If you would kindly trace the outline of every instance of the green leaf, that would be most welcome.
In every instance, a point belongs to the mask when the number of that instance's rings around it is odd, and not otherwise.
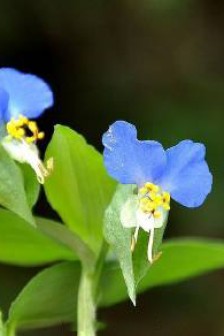
[[[148,288],[148,283],[150,283],[150,287],[173,283],[184,280],[190,277],[196,276],[215,269],[222,268],[224,265],[224,242],[212,240],[201,239],[181,239],[171,240],[163,245],[162,254],[158,261],[153,266],[151,272],[149,271],[146,277],[141,281],[140,290],[142,291]]]
[[[48,147],[46,154],[47,159],[53,156],[54,162],[54,169],[51,175],[46,181],[45,188],[48,200],[61,217],[64,223],[84,241],[95,252],[99,251],[103,239],[102,230],[102,225],[104,212],[111,198],[116,183],[110,179],[104,167],[102,156],[91,146],[87,144],[83,137],[68,127],[57,125],[53,137]]]
[[[139,285],[138,292],[142,292],[153,287],[171,284],[175,283],[195,277],[210,271],[216,270],[224,267],[224,242],[214,240],[198,239],[177,239],[166,242],[161,246],[162,254],[158,261],[154,263],[140,283]],[[101,306],[109,306],[125,300],[128,298],[127,292],[119,265],[115,262],[111,262],[106,265],[103,272],[100,285],[101,289],[100,302]]]
[[[1,205],[17,214],[26,220],[26,221],[35,226],[35,223],[30,209],[27,200],[26,191],[25,193],[23,177],[19,168],[14,161],[10,158],[1,145],[0,146],[0,203]]]
[[[127,288],[129,296],[134,305],[135,303],[136,296],[135,289],[135,283],[133,266],[132,262],[131,241],[132,237],[132,233],[130,229],[125,228],[121,225],[120,214],[123,206],[133,193],[135,187],[131,185],[118,185],[117,189],[110,205],[107,209],[105,213],[104,230],[104,235],[106,240],[111,247],[119,261],[120,265],[124,278]]]
[[[27,200],[30,207],[31,208],[35,205],[38,199],[39,194],[40,190],[40,184],[37,179],[36,175],[31,167],[27,164],[20,164],[19,166],[22,172],[23,177],[24,181],[24,186],[27,197]]]
[[[89,269],[93,265],[95,260],[95,256],[94,254],[83,241],[68,228],[64,225],[55,221],[46,218],[36,217],[37,228],[44,233],[60,243],[65,245],[74,252],[74,256],[77,256],[82,262],[85,267]]]
[[[65,262],[48,268],[41,272],[31,280],[18,296],[12,305],[9,312],[9,318],[7,324],[9,329],[25,329],[45,327],[68,322],[75,322],[76,314],[77,297],[80,274],[80,266],[78,262]]]
[[[8,315],[9,307],[18,294],[21,290],[28,282],[31,278],[37,274],[38,270],[40,271],[39,267],[23,267],[12,265],[4,264],[0,263],[0,275],[1,273],[0,280],[0,306],[5,320]]]
[[[76,315],[76,310],[78,283],[80,274],[80,267],[78,262],[64,262],[46,269],[33,278],[17,298],[11,309],[9,321],[13,324],[15,323],[19,328],[30,328],[48,326],[64,322],[73,322]],[[151,267],[139,286],[139,292],[142,292],[153,287],[172,284],[198,276],[210,271],[216,270],[224,267],[224,242],[212,240],[188,239],[177,239],[168,242],[162,245],[162,249],[163,253],[159,260]],[[99,286],[101,290],[99,298],[101,307],[109,306],[128,299],[127,291],[119,264],[116,262],[108,262],[104,267]]]
[[[4,209],[0,209],[0,262],[2,262],[17,265],[22,265],[26,266],[31,265],[39,265],[61,260],[73,260],[75,257],[73,251],[63,244],[56,241],[44,234],[38,229],[33,227],[20,217]]]

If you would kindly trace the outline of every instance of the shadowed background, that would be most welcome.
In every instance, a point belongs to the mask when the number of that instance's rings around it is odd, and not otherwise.
[[[42,145],[43,151],[52,134],[54,123],[66,124],[83,134],[91,144],[102,150],[101,136],[112,122],[118,119],[122,119],[135,123],[139,131],[139,137],[159,140],[166,146],[174,145],[180,140],[189,138],[206,144],[208,161],[214,176],[214,185],[213,192],[202,208],[191,210],[173,203],[166,237],[185,236],[202,236],[224,238],[224,216],[223,210],[224,182],[224,150],[223,146],[224,102],[224,7],[223,1],[201,0],[141,0],[137,1],[125,0],[77,0],[55,1],[0,0],[0,66],[14,67],[22,71],[36,74],[46,80],[52,86],[55,96],[55,105],[39,121],[40,127],[47,133],[46,141]],[[224,296],[224,273],[220,271],[188,282],[168,287],[155,289],[139,297],[137,308],[133,308],[129,302],[101,311],[99,315],[101,321],[108,323],[108,328],[100,333],[103,335],[175,336],[224,335],[222,316]],[[0,276],[7,288],[0,295],[0,305],[6,305],[14,290],[22,285],[37,270],[2,266]],[[25,334],[27,335],[70,335],[65,325],[59,328]],[[36,208],[36,213],[48,216],[52,215],[43,195]]]

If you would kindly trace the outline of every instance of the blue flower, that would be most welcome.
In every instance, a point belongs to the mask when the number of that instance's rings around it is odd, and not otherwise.
[[[25,74],[14,69],[8,68],[0,68],[0,124],[5,130],[5,135],[1,140],[2,145],[12,158],[20,162],[27,162],[35,171],[40,184],[44,182],[44,178],[49,174],[49,169],[52,164],[52,159],[47,169],[43,164],[39,158],[38,150],[36,146],[36,141],[41,139],[44,137],[44,133],[39,131],[36,122],[30,120],[30,119],[39,117],[45,110],[53,105],[53,95],[51,90],[47,84],[41,79],[36,76],[29,74]]]
[[[0,117],[4,122],[8,122],[12,118],[16,119],[21,115],[31,119],[39,117],[45,110],[53,105],[53,95],[51,90],[47,84],[41,79],[34,75],[29,74],[25,74],[14,69],[10,68],[0,68]]]
[[[170,197],[179,203],[187,207],[192,208],[200,206],[211,191],[212,183],[212,177],[205,159],[205,146],[200,143],[196,143],[190,140],[183,140],[175,146],[165,150],[161,144],[155,141],[141,141],[137,139],[137,132],[134,126],[124,121],[116,121],[103,136],[104,154],[104,162],[108,172],[113,178],[123,184],[136,184],[138,187],[138,196],[134,195],[124,206],[121,215],[121,221],[124,227],[136,227],[135,237],[137,241],[138,229],[140,227],[151,234],[148,251],[148,258],[152,262],[152,249],[154,229],[162,226],[166,220],[170,206]]]

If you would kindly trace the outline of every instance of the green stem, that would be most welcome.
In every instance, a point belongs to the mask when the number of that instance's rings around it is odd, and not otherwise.
[[[4,326],[2,316],[1,310],[0,312],[0,336],[4,336]]]
[[[93,294],[96,301],[98,300],[98,296],[97,298],[98,292],[98,288],[101,275],[103,266],[105,261],[106,256],[108,251],[108,244],[105,242],[103,242],[100,253],[95,266],[94,278],[93,287]]]
[[[6,324],[3,335],[6,336],[16,336],[16,331],[14,326],[12,325],[8,325]],[[0,335],[1,336],[1,333]]]
[[[7,325],[8,324],[4,324],[3,319],[2,313],[0,310],[0,336],[14,336],[16,335],[15,328],[15,327]]]
[[[96,313],[96,309],[93,296],[93,279],[92,275],[87,272],[88,271],[83,270],[81,275],[79,291],[78,296],[78,336],[95,336],[95,329],[96,319],[95,321]]]

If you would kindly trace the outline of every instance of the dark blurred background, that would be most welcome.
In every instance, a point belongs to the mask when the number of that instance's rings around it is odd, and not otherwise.
[[[166,146],[172,145],[183,139],[188,138],[206,143],[208,161],[214,176],[214,185],[213,192],[201,209],[191,210],[173,204],[166,236],[200,236],[224,238],[223,188],[224,184],[224,141],[223,136],[224,114],[224,2],[211,0],[87,0],[37,0],[0,0],[0,67],[8,66],[39,75],[52,86],[55,96],[55,106],[40,119],[40,126],[47,134],[46,143],[42,145],[43,151],[51,136],[54,123],[66,124],[83,134],[87,140],[102,151],[101,135],[114,120],[122,119],[135,123],[139,130],[139,137],[159,140]],[[224,273],[220,271],[203,277],[170,287],[154,289],[140,297],[136,309],[128,302],[100,312],[101,321],[108,323],[108,328],[100,333],[104,336],[146,335],[161,336],[196,336],[224,335],[224,326],[222,314],[224,306]],[[0,305],[6,305],[12,291],[17,288],[14,278],[22,285],[35,271],[4,266],[1,270],[1,277],[5,282],[7,288],[0,295]],[[65,325],[60,327],[23,335],[70,335]],[[36,208],[36,212],[43,215],[52,216],[43,196]]]

